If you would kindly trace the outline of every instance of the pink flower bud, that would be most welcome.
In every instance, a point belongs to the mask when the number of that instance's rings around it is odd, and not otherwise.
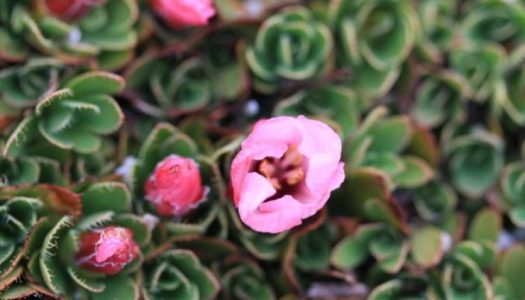
[[[144,188],[145,192],[145,198],[155,206],[159,215],[164,216],[183,216],[203,201],[205,194],[205,190],[202,184],[200,172],[197,164],[191,159],[174,155],[170,155],[156,165],[155,169],[145,184]]]
[[[209,19],[215,15],[215,10],[211,0],[150,0],[150,4],[154,11],[158,15],[170,26],[175,29],[191,26],[204,26],[208,24]]]
[[[89,12],[89,8],[92,7],[104,4],[107,0],[44,0],[44,7],[47,12],[55,17],[72,20],[77,19]]]
[[[80,244],[80,248],[76,256],[77,261],[80,266],[89,271],[111,275],[117,274],[129,263],[138,257],[139,253],[139,248],[133,239],[133,234],[131,230],[123,227],[110,226],[100,229],[98,229],[84,233],[81,237]]]
[[[342,145],[339,135],[323,122],[300,117],[277,117],[257,122],[252,131],[242,144],[241,149],[233,161],[230,172],[231,184],[233,191],[233,199],[242,221],[252,229],[260,232],[275,233],[287,230],[302,223],[302,220],[313,215],[325,205],[332,191],[340,186],[344,179],[344,164],[340,162]]]

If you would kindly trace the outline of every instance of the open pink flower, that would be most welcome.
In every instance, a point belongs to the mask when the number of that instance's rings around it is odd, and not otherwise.
[[[344,179],[344,164],[340,162],[342,145],[340,137],[332,129],[322,122],[300,117],[277,117],[257,122],[247,139],[242,143],[241,150],[233,160],[230,173],[234,201],[242,221],[252,229],[260,232],[275,233],[287,230],[302,223],[302,220],[313,215],[324,206],[332,191],[340,186]]]
[[[81,237],[79,250],[76,256],[77,261],[82,268],[93,272],[111,275],[117,274],[129,263],[138,257],[139,253],[139,248],[133,239],[133,234],[130,229],[116,226],[111,226],[99,229],[84,233]]]
[[[155,206],[159,215],[166,216],[183,216],[203,201],[206,191],[202,184],[200,172],[197,164],[192,159],[174,155],[170,155],[157,164],[155,169],[146,182],[144,186],[145,198]]]
[[[215,15],[215,11],[212,0],[150,0],[150,4],[157,15],[158,14],[168,25],[176,29],[191,26],[204,26],[208,24],[209,19]]]

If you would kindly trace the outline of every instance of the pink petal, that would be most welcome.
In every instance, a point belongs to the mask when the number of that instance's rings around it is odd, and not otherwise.
[[[258,209],[246,215],[241,215],[242,221],[251,228],[259,232],[272,233],[279,233],[290,229],[302,223],[302,205],[291,196],[290,195],[286,195],[278,199],[262,203]]]
[[[259,205],[263,203],[267,199],[274,195],[276,191],[269,181],[259,173],[252,172],[247,175],[245,179],[243,184],[241,197],[238,202],[238,209],[241,219],[247,216],[258,209]]]
[[[121,249],[124,245],[124,243],[121,237],[115,236],[109,236],[111,237],[104,238],[102,242],[97,246],[96,257],[96,261],[97,263],[101,263],[105,261],[119,251],[121,251]]]
[[[338,168],[341,157],[341,152],[342,146],[340,137],[335,131],[325,124],[319,121],[314,120],[310,120],[300,115],[297,119],[303,136],[302,142],[299,145],[299,150],[307,159],[308,163],[305,181],[307,186],[310,191],[324,193],[332,183],[334,175]]]
[[[252,131],[246,140],[242,144],[242,149],[249,151],[253,159],[258,160],[264,159],[266,157],[274,157],[278,158],[282,156],[291,145],[299,144],[302,139],[302,134],[296,123],[295,118],[287,117],[277,117],[272,119],[262,120],[256,123]]]

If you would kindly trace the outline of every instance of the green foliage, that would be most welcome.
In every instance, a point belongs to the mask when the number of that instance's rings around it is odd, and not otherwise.
[[[151,262],[146,262],[145,269],[145,279],[143,295],[145,299],[164,299],[168,298],[189,299],[214,299],[217,294],[219,289],[219,285],[218,281],[210,270],[203,266],[193,252],[187,250],[175,249],[162,253]]]
[[[316,21],[308,10],[302,7],[291,7],[267,19],[258,31],[254,44],[246,49],[245,58],[250,70],[255,76],[253,84],[256,89],[263,93],[274,93],[279,86],[281,81],[302,81],[314,78],[323,72],[329,65],[328,61],[333,49],[333,41],[327,26]]]

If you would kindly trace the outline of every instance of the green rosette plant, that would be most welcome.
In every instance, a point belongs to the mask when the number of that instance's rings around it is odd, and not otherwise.
[[[417,213],[422,220],[438,224],[443,224],[452,218],[453,218],[457,203],[458,202],[456,192],[446,183],[438,180],[434,180],[414,190],[413,197],[413,201],[414,207]]]
[[[522,162],[513,162],[504,167],[500,180],[501,199],[505,207],[510,218],[515,225],[521,227],[525,227],[525,174],[525,167]]]
[[[199,299],[208,300],[215,299],[219,291],[220,287],[219,282],[212,272],[201,263],[198,258],[192,251],[181,249],[170,249],[152,257],[146,261],[143,269],[144,275],[144,286],[142,291],[142,295],[146,300],[165,299]]]
[[[264,300],[271,300],[276,299],[275,293],[266,280],[265,275],[263,270],[256,262],[249,258],[237,254],[233,254],[218,261],[213,264],[212,269],[221,283],[221,292],[217,299]]]
[[[343,239],[332,249],[330,262],[333,266],[343,269],[350,269],[355,268],[361,265],[370,257],[374,258],[379,268],[385,272],[390,273],[397,273],[403,266],[407,258],[409,250],[409,244],[402,233],[391,227],[385,224],[377,223],[361,225],[354,234]]]
[[[431,286],[429,276],[415,276],[411,274],[402,274],[398,278],[390,280],[379,285],[372,289],[367,299],[372,300],[382,300],[386,299],[397,300],[436,300],[440,299]]]
[[[290,97],[279,102],[274,111],[274,115],[305,115],[314,117],[330,124],[337,128],[340,133],[343,137],[347,137],[357,126],[359,122],[359,103],[357,97],[353,91],[347,88],[338,86],[328,86],[326,87],[304,90]]]
[[[25,61],[32,52],[30,46],[18,37],[13,25],[15,20],[13,12],[16,6],[20,3],[26,4],[30,1],[5,0],[0,3],[0,60],[15,62]]]
[[[353,2],[333,0],[330,4],[331,21],[339,40],[345,60],[357,64],[364,61],[377,70],[384,70],[399,66],[408,55],[412,48],[417,31],[417,15],[407,1],[357,1]]]
[[[466,101],[473,93],[468,83],[465,78],[456,72],[449,70],[442,70],[438,74],[424,77],[417,90],[415,98],[415,102],[412,108],[412,115],[416,122],[425,126],[432,127],[437,127],[447,121],[455,121],[464,119],[466,114]]]
[[[501,46],[495,43],[476,44],[474,43],[465,43],[452,49],[450,56],[450,62],[452,69],[462,75],[468,81],[469,89],[473,94],[464,96],[470,96],[473,100],[483,102],[491,98],[498,80],[502,75],[504,64],[506,58],[505,49]]]
[[[171,59],[147,55],[135,62],[126,72],[126,78],[130,99],[137,108],[147,114],[160,118],[175,117],[182,114],[200,110],[216,103],[222,99],[229,100],[239,95],[243,88],[244,75],[239,65],[235,62],[231,62],[222,68],[216,68],[206,57],[191,57],[181,61],[174,67]]]
[[[48,55],[54,56],[63,60],[78,61],[85,59],[96,59],[97,64],[105,69],[116,69],[125,65],[132,57],[137,41],[137,35],[133,28],[138,18],[138,9],[136,1],[128,0],[108,0],[101,5],[90,7],[90,11],[76,20],[65,21],[54,16],[48,10],[44,1],[37,1],[32,11],[29,6],[18,2],[12,12],[11,17],[13,29],[16,34],[25,38],[30,45]]]
[[[75,295],[83,299],[138,299],[139,288],[134,274],[140,266],[143,260],[139,248],[143,248],[148,244],[151,237],[150,229],[144,220],[138,216],[131,214],[131,195],[124,184],[115,182],[100,182],[83,187],[80,195],[81,215],[75,218],[69,214],[59,218],[49,218],[42,222],[35,230],[35,234],[28,242],[28,276],[32,282],[37,282],[43,285],[56,295],[71,299]],[[127,232],[129,240],[125,240],[127,246],[119,250],[121,255],[125,255],[127,260],[123,261],[114,254],[108,255],[99,253],[111,248],[101,250],[98,243],[103,243],[103,239],[109,237],[111,242],[107,247],[117,247],[116,238],[121,238],[122,231]],[[96,254],[97,260],[91,261]]]
[[[349,1],[331,0],[329,6],[329,20],[335,34],[343,62],[352,65],[357,75],[354,84],[359,93],[367,98],[381,97],[392,87],[400,72],[400,66],[407,57],[412,49],[417,35],[418,22],[416,12],[408,1]]]
[[[502,120],[502,124],[512,123],[521,126],[525,124],[525,103],[522,96],[525,83],[525,74],[522,69],[521,66],[525,60],[525,46],[520,46],[511,53],[504,67],[501,75],[496,83],[493,93],[493,97],[491,105],[491,113],[494,118]]]
[[[496,183],[503,165],[503,159],[504,144],[498,136],[481,128],[464,128],[460,126],[450,126],[443,131],[442,139],[443,151],[448,160],[448,169],[453,186],[462,194],[471,198],[477,198],[481,196]]]
[[[39,199],[35,198],[18,196],[5,200],[0,200],[0,292],[15,281],[20,279],[24,269],[20,263],[23,257],[27,254],[27,250],[24,246],[27,238],[30,233],[39,220],[39,214],[43,204]]]
[[[21,158],[16,160],[0,159],[0,173],[2,174],[0,182],[2,186],[8,185],[27,184],[32,184],[37,183],[39,178],[40,172],[40,168],[37,162],[31,159],[27,158]]]
[[[61,173],[60,166],[57,161],[43,157],[19,157],[21,158],[11,159],[0,158],[0,173],[2,174],[0,177],[0,186],[42,183],[59,184],[59,185],[64,183],[64,179]]]
[[[33,114],[25,118],[12,133],[4,148],[4,157],[15,157],[21,153],[29,142],[40,136],[56,147],[81,153],[92,153],[98,150],[101,144],[101,136],[109,134],[117,130],[122,123],[123,119],[122,111],[114,99],[110,95],[118,92],[123,89],[124,82],[121,77],[105,72],[93,71],[73,77],[58,90],[48,94],[40,100],[36,106]]]
[[[64,74],[64,67],[63,62],[57,59],[49,58],[36,58],[30,60],[23,65],[16,65],[12,67],[0,70],[0,99],[9,106],[15,108],[23,108],[35,105],[39,99],[47,93],[52,92],[57,86]]]
[[[347,160],[349,167],[354,169],[359,168],[373,168],[385,173],[389,177],[391,186],[396,187],[417,187],[429,181],[434,175],[434,171],[429,162],[415,154],[418,152],[410,149],[413,136],[415,136],[416,129],[408,117],[401,115],[387,117],[388,112],[386,108],[381,106],[370,112],[351,136],[346,142]],[[413,147],[423,151],[432,151],[435,146],[431,140],[427,140],[420,144]]]
[[[517,244],[501,254],[495,269],[494,290],[496,296],[501,296],[503,297],[498,299],[522,299],[525,295],[525,288],[522,280],[523,275],[522,271],[525,266],[525,247],[521,244]]]
[[[485,1],[470,2],[470,6],[465,7],[465,15],[461,25],[464,36],[469,40],[477,43],[490,42],[494,42],[511,49],[524,40],[525,36],[525,8],[521,2],[510,2],[502,0],[489,0]]]
[[[482,270],[489,266],[495,258],[495,249],[485,243],[470,241],[464,241],[458,245],[444,261],[442,265],[440,288],[442,295],[447,299],[492,299],[494,291],[488,277]]]
[[[455,0],[436,1],[432,0],[422,0],[417,7],[417,11],[421,28],[416,44],[416,48],[420,56],[424,59],[431,62],[439,63],[443,61],[444,57],[450,49],[455,34],[454,27],[456,22],[453,15],[456,13],[457,1]]]
[[[259,92],[269,94],[276,92],[278,88],[288,82],[297,82],[314,79],[322,74],[330,65],[330,57],[333,49],[333,41],[329,29],[322,23],[316,21],[310,11],[306,8],[297,6],[287,8],[265,20],[259,29],[253,45],[247,47],[245,53],[245,60],[253,76],[252,86]]]

